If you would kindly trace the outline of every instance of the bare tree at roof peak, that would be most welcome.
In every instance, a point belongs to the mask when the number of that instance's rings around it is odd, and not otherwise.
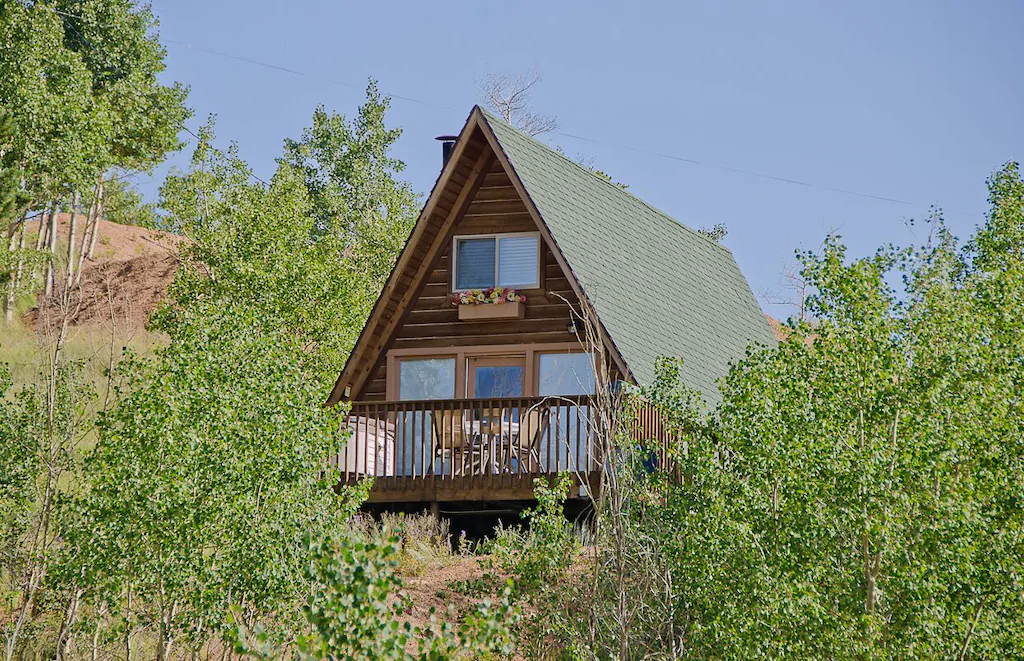
[[[542,80],[539,74],[534,68],[524,73],[512,74],[504,73],[498,74],[492,73],[487,75],[480,85],[480,91],[484,104],[511,125],[532,137],[557,130],[559,121],[553,116],[534,113],[530,109],[530,90]]]

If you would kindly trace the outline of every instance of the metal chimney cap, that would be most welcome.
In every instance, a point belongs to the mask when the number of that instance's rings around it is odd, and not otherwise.
[[[441,135],[443,136],[438,136],[434,139],[443,142],[456,142],[459,136],[445,135]]]

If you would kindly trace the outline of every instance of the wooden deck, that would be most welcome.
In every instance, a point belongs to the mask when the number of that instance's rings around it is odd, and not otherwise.
[[[585,396],[486,399],[362,402],[353,403],[348,417],[349,439],[335,461],[342,474],[342,483],[352,483],[373,476],[374,484],[369,497],[369,503],[389,503],[529,501],[534,498],[534,480],[566,473],[574,476],[569,498],[585,498],[598,493],[604,460],[590,423],[592,400]],[[652,406],[634,403],[623,428],[633,439],[646,443],[646,465],[669,469],[668,432]]]
[[[375,482],[368,502],[516,501],[532,499],[535,478],[570,473],[577,483],[570,496],[585,497],[597,488],[602,462],[589,422],[590,400],[586,396],[485,399],[361,402],[353,404],[347,421],[351,435],[336,461],[346,484],[372,475]]]
[[[485,502],[529,501],[534,499],[534,480],[545,475],[537,474],[518,474],[501,476],[491,475],[447,478],[431,477],[388,477],[376,478],[367,503]],[[590,494],[596,495],[600,480],[600,472],[595,472],[585,475],[574,475],[574,484],[569,494],[570,498],[585,498]]]

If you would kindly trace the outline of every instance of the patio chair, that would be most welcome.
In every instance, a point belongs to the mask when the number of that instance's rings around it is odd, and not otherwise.
[[[476,470],[479,456],[466,429],[465,411],[461,409],[444,409],[431,411],[435,463],[441,460],[441,473],[444,473],[444,462],[447,460],[451,462],[453,476],[466,475],[467,461],[470,468]]]
[[[548,429],[550,417],[550,409],[546,400],[532,406],[523,413],[520,420],[519,433],[516,445],[516,452],[518,464],[516,472],[527,473],[535,473],[540,471],[540,447],[541,441]]]

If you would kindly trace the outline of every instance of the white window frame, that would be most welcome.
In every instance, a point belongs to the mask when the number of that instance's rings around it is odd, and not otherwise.
[[[534,282],[527,285],[518,285],[517,288],[526,290],[540,288],[542,244],[539,230],[538,232],[520,232],[459,235],[453,237],[451,248],[451,287],[453,293],[472,290],[472,288],[458,289],[457,284],[458,271],[457,266],[458,244],[459,240],[495,238],[494,266],[495,280],[493,287],[497,287],[500,280],[499,264],[500,250],[499,244],[502,238],[510,238],[530,236],[537,238],[537,268]]]

